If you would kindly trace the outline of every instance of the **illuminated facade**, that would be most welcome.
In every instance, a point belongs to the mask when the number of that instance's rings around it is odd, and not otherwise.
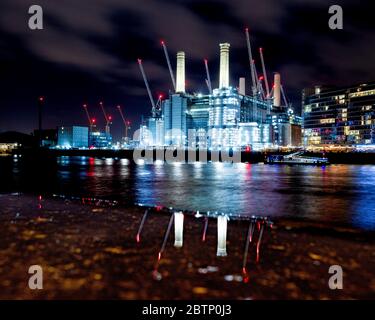
[[[141,134],[140,143],[144,145],[157,146],[171,146],[201,148],[210,148],[214,150],[247,148],[260,149],[275,146],[301,145],[301,134],[297,140],[297,135],[293,134],[293,128],[301,130],[301,120],[298,124],[291,121],[297,117],[289,114],[287,106],[281,106],[281,91],[280,75],[276,73],[275,80],[276,85],[274,92],[278,104],[272,108],[270,99],[266,99],[261,94],[261,90],[253,96],[246,95],[245,78],[240,78],[238,89],[230,85],[229,51],[230,43],[220,43],[220,62],[219,87],[212,90],[211,82],[207,80],[210,94],[206,95],[185,93],[185,55],[182,51],[177,53],[176,88],[175,93],[170,93],[168,99],[161,102],[161,114],[157,116],[153,114],[148,120],[145,128],[141,128],[142,132],[147,129],[151,132]],[[164,129],[164,135],[160,134]]]
[[[153,144],[152,133],[150,129],[147,125],[141,125],[139,131],[139,142],[140,146],[146,147],[147,146],[152,146]]]
[[[233,88],[229,87],[229,88],[214,89],[210,102],[208,128],[210,135],[210,141],[209,145],[214,149],[224,147],[237,147],[240,145],[239,134],[240,112],[240,101],[239,96]]]
[[[214,89],[212,95],[171,94],[169,98],[162,102],[162,118],[160,119],[164,124],[164,142],[160,141],[154,141],[154,145],[174,145],[204,148],[210,148],[217,149],[230,147],[235,148],[250,146],[254,149],[259,149],[272,146],[272,129],[267,116],[267,104],[252,97],[239,94],[236,88],[231,87],[227,88]],[[148,128],[154,136],[154,125],[150,123],[151,119],[150,117]]]
[[[248,123],[240,123],[239,125],[240,143],[241,147],[250,147],[254,150],[260,150],[266,147],[271,147],[271,139],[270,134],[271,132],[269,124],[262,124],[255,122]]]
[[[102,149],[109,148],[112,146],[112,136],[106,132],[94,131],[90,133],[90,139],[89,143],[90,147]]]
[[[186,119],[187,121],[187,111],[189,96],[182,94],[172,94],[169,98],[164,101],[162,107],[162,114],[164,122],[164,132],[165,144],[168,145],[185,146],[186,142],[187,135]]]
[[[192,137],[188,137],[189,147],[208,148],[207,130],[208,126],[209,117],[210,101],[210,95],[205,95],[199,94],[191,97],[187,112],[187,127],[190,131],[187,133],[192,135]]]
[[[271,131],[272,136],[271,139],[276,146],[301,146],[302,142],[302,134],[301,129],[303,121],[302,122],[302,117],[295,115],[291,108],[286,109],[286,111],[282,108],[275,108],[269,117],[269,119],[272,128]]]
[[[150,132],[148,137],[150,146],[151,145],[160,146],[164,145],[164,122],[162,118],[150,117],[149,119],[148,117],[148,122],[147,127]]]
[[[89,127],[71,126],[62,126],[58,128],[58,146],[60,147],[69,149],[74,148],[87,148],[89,144]]]
[[[301,130],[302,118],[294,115],[291,109],[280,108],[280,111],[272,110],[269,116],[267,112],[268,106],[266,102],[258,100],[250,96],[239,94],[236,88],[230,88],[214,89],[212,95],[171,94],[162,104],[162,116],[158,118],[150,117],[142,130],[147,129],[151,132],[143,134],[143,145],[163,146],[168,145],[218,149],[225,148],[241,148],[249,146],[255,150],[272,147],[273,145],[284,146],[297,146],[301,144]]]
[[[273,108],[268,115],[268,103],[246,95],[239,94],[236,88],[230,88],[214,89],[212,95],[192,94],[172,94],[162,102],[162,112],[161,117],[149,117],[145,126],[140,130],[149,130],[149,134],[143,133],[143,145],[162,146],[170,145],[217,149],[226,148],[243,148],[248,146],[255,150],[267,148],[274,146],[299,146],[302,142],[301,132],[302,118],[294,114],[291,108]]]
[[[338,89],[327,89],[319,87],[315,87],[315,89],[305,89],[303,92],[303,104],[302,108],[303,116],[303,136],[304,144],[308,146],[341,145],[370,145],[375,144],[375,83],[370,84],[363,84],[353,87]]]

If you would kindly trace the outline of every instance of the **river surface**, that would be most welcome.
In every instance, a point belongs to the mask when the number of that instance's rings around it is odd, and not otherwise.
[[[375,165],[332,165],[324,167],[251,164],[242,163],[238,164],[211,163],[205,164],[171,164],[135,165],[124,159],[100,159],[85,157],[62,157],[40,161],[29,161],[7,157],[0,157],[0,192],[5,193],[12,192],[55,193],[76,196],[87,196],[157,205],[169,206],[182,209],[206,211],[217,211],[230,214],[298,217],[318,221],[350,225],[360,229],[375,230]]]

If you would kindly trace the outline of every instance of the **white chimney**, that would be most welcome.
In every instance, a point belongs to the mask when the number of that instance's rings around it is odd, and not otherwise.
[[[220,71],[219,88],[228,88],[229,86],[229,52],[230,44],[228,43],[221,43],[220,46]]]
[[[275,73],[274,76],[274,98],[273,105],[276,107],[280,107],[281,105],[281,82],[280,75],[279,73]]]
[[[238,93],[241,95],[245,96],[246,94],[245,79],[244,77],[240,77],[239,80],[239,89]]]
[[[176,93],[185,93],[185,53],[182,51],[181,51],[177,53],[177,59],[176,78]]]

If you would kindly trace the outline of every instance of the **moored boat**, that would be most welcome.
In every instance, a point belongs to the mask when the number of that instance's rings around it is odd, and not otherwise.
[[[290,164],[311,165],[325,165],[329,164],[329,162],[327,158],[323,157],[312,157],[302,156],[303,152],[297,152],[287,155],[270,155],[266,156],[265,163],[268,164]]]

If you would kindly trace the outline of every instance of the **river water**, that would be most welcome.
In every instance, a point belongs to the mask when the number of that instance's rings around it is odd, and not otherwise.
[[[125,159],[98,159],[86,157],[61,157],[47,160],[31,161],[9,157],[0,157],[0,192],[29,192],[36,193],[43,192],[79,196],[87,196],[157,205],[169,206],[182,209],[206,211],[218,211],[230,214],[280,216],[296,217],[332,223],[348,224],[361,229],[375,230],[375,166],[367,165],[332,165],[324,167],[251,164],[225,164],[221,163],[195,164],[172,164],[136,165]]]

